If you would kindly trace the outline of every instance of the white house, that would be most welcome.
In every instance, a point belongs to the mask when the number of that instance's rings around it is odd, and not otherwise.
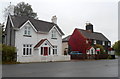
[[[70,56],[69,55],[65,55],[67,56],[62,55],[62,37],[64,34],[61,30],[56,23],[57,23],[57,17],[55,16],[52,17],[52,22],[48,22],[31,18],[24,16],[25,17],[21,16],[9,15],[7,19],[5,34],[5,44],[13,46],[15,46],[17,50],[17,62],[34,62],[51,61],[63,61],[70,60]]]

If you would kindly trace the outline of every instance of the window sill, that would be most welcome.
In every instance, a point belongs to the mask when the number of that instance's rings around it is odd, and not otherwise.
[[[22,36],[29,37],[33,37],[30,35],[24,35]]]
[[[58,39],[56,38],[50,38],[53,39]]]
[[[29,57],[33,55],[31,55],[22,55],[22,57]]]

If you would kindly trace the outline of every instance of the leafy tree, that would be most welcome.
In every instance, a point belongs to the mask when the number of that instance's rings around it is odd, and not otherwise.
[[[14,15],[14,6],[13,4],[12,6],[10,1],[10,5],[9,5],[5,8],[3,12],[4,12],[4,15],[3,15],[6,21],[6,18],[9,14]]]
[[[33,12],[33,10],[31,6],[32,5],[30,5],[27,3],[21,2],[16,5],[11,5],[11,2],[10,5],[5,8],[4,11],[4,16],[5,18],[9,15],[8,14],[14,15],[25,16],[31,17],[37,19],[37,13]]]
[[[14,8],[14,15],[25,16],[32,17],[33,18],[37,18],[37,13],[33,12],[33,8],[32,10],[31,5],[27,4],[29,3],[25,4],[24,2],[21,2],[17,4]]]
[[[115,51],[116,54],[120,55],[120,40],[116,42],[115,42],[112,47]]]

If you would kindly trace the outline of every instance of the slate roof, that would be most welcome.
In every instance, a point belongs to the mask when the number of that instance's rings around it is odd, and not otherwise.
[[[63,41],[61,42],[68,42],[70,38],[71,35],[69,35],[61,40]]]
[[[56,26],[59,31],[63,36],[64,34],[60,28],[59,29],[58,25],[51,22],[48,22],[40,20],[34,19],[29,17],[23,16],[19,16],[13,15],[15,16],[11,15],[10,15],[14,26],[18,28],[20,28],[23,24],[29,20],[35,28],[37,31],[44,32],[48,32],[53,28],[51,27]]]
[[[102,33],[94,32],[93,33],[86,30],[80,29],[78,29],[86,38],[91,39],[100,40],[105,41],[109,41]]]

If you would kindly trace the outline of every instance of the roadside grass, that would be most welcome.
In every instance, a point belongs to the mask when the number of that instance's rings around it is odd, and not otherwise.
[[[20,64],[20,62],[15,62],[11,61],[13,62],[0,62],[3,64]]]

